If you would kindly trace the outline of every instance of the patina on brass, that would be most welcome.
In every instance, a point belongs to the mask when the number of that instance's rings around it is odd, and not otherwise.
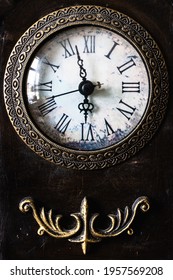
[[[95,214],[89,215],[89,209],[88,202],[86,196],[81,203],[80,212],[71,214],[74,219],[74,224],[73,228],[67,230],[61,227],[60,222],[62,215],[56,215],[53,219],[53,214],[51,210],[46,213],[44,207],[39,212],[37,209],[32,198],[30,197],[25,198],[20,202],[19,207],[20,211],[26,213],[32,208],[33,216],[39,226],[38,233],[39,235],[43,235],[45,232],[49,235],[58,239],[63,238],[68,238],[69,242],[81,243],[83,253],[86,254],[87,252],[87,247],[88,243],[93,243],[100,242],[102,239],[110,237],[115,237],[119,235],[125,231],[130,235],[134,234],[131,225],[135,218],[137,210],[139,207],[143,212],[147,212],[150,208],[149,200],[146,196],[142,196],[137,198],[132,205],[131,210],[127,205],[124,210],[125,211],[121,211],[118,207],[114,214],[109,214],[108,217],[110,219],[110,223],[108,229],[97,229],[95,226],[96,219],[98,218],[99,214]]]

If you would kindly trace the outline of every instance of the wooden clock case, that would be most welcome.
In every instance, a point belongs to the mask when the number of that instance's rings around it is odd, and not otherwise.
[[[173,157],[172,141],[173,137],[172,110],[173,102],[172,94],[173,90],[172,82],[173,72],[173,12],[172,1],[148,0],[144,1],[134,0],[129,1],[125,0],[109,1],[104,0],[84,1],[67,0],[61,1],[35,0],[16,0],[0,2],[0,82],[1,86],[0,105],[0,230],[0,250],[2,259],[171,259],[173,255],[173,244],[172,240],[173,226],[173,179],[172,175]],[[166,116],[155,136],[143,149],[130,159],[116,166],[102,170],[80,171],[58,167],[44,160],[30,150],[16,134],[9,120],[5,109],[3,97],[3,77],[7,61],[12,49],[19,38],[32,24],[45,15],[60,8],[78,4],[83,5],[89,4],[109,7],[128,15],[141,24],[153,37],[158,44],[165,59],[169,75],[169,101]],[[86,196],[89,202],[91,213],[99,213],[102,217],[99,224],[106,226],[106,216],[118,207],[123,208],[127,205],[131,205],[136,198],[143,195],[149,196],[151,206],[150,211],[144,215],[139,213],[133,225],[134,232],[133,236],[129,236],[125,233],[115,238],[106,239],[99,243],[91,245],[87,255],[83,255],[79,245],[65,240],[57,240],[45,234],[41,236],[37,236],[37,225],[30,214],[23,215],[19,210],[18,206],[21,199],[27,196],[33,196],[38,206],[44,205],[47,210],[51,208],[56,212],[65,216],[65,223],[69,221],[69,214],[78,212],[82,199]]]

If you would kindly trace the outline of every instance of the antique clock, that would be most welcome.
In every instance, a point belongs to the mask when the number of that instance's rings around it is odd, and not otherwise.
[[[160,11],[167,15],[169,9],[166,3],[163,10],[161,3],[154,11],[155,1],[140,2],[136,0],[130,1],[122,0],[112,1],[81,1],[77,3],[73,0],[57,2],[45,0],[25,1],[16,5],[16,10],[12,10],[12,16],[7,19],[7,33],[17,35],[13,38],[7,35],[5,41],[9,48],[4,48],[5,57],[3,79],[3,88],[4,120],[1,125],[3,138],[4,182],[4,191],[8,197],[8,210],[7,233],[4,245],[4,258],[61,259],[85,259],[79,246],[71,243],[81,243],[84,255],[88,252],[88,244],[95,243],[87,257],[91,259],[141,259],[163,257],[170,255],[168,243],[172,232],[167,226],[171,219],[168,195],[171,191],[171,178],[170,126],[172,119],[165,125],[160,126],[167,111],[169,119],[168,93],[171,87],[168,86],[168,73],[172,59],[169,50],[171,45],[168,27],[168,17],[162,18]],[[23,23],[14,28],[12,22],[17,21],[17,12]],[[26,3],[32,14],[25,11]],[[30,210],[33,215],[22,215]]]
[[[146,30],[129,17],[114,10],[98,6],[73,6],[68,8],[61,9],[45,16],[28,29],[19,40],[14,48],[7,64],[4,88],[5,102],[9,117],[18,134],[31,149],[46,159],[59,165],[80,169],[94,169],[108,167],[124,161],[145,145],[155,132],[163,117],[166,108],[168,84],[165,63],[159,48]]]

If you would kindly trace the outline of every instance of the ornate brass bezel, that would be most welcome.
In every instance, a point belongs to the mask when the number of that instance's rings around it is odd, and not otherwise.
[[[154,40],[142,26],[129,17],[117,11],[108,8],[97,6],[82,6],[69,7],[58,10],[51,13],[42,18],[34,24],[24,33],[16,44],[9,58],[6,68],[4,79],[4,95],[6,108],[10,119],[16,131],[23,141],[35,152],[45,159],[58,165],[76,169],[100,169],[106,167],[112,166],[127,159],[143,147],[151,138],[159,126],[164,115],[166,109],[168,97],[168,76],[165,62],[160,50]],[[35,50],[49,36],[65,28],[78,25],[95,25],[107,28],[122,35],[134,45],[143,58],[148,68],[150,79],[150,98],[146,112],[141,122],[129,136],[119,143],[103,149],[94,151],[80,151],[67,148],[57,144],[44,136],[36,127],[29,116],[24,102],[23,93],[24,92],[23,83],[24,76],[28,61]]]

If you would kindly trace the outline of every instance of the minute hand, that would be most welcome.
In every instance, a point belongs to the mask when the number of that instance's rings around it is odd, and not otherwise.
[[[80,90],[78,89],[75,90],[63,93],[56,95],[50,96],[52,97],[48,97],[45,99],[54,99],[58,97],[72,93],[77,92]]]
[[[58,97],[72,93],[77,92],[79,91],[79,87],[78,89],[63,93],[56,95],[50,96],[52,97],[48,97],[45,99],[54,99]],[[101,82],[97,82],[97,84],[92,86],[97,87],[98,86],[100,88],[102,84],[99,83]]]

